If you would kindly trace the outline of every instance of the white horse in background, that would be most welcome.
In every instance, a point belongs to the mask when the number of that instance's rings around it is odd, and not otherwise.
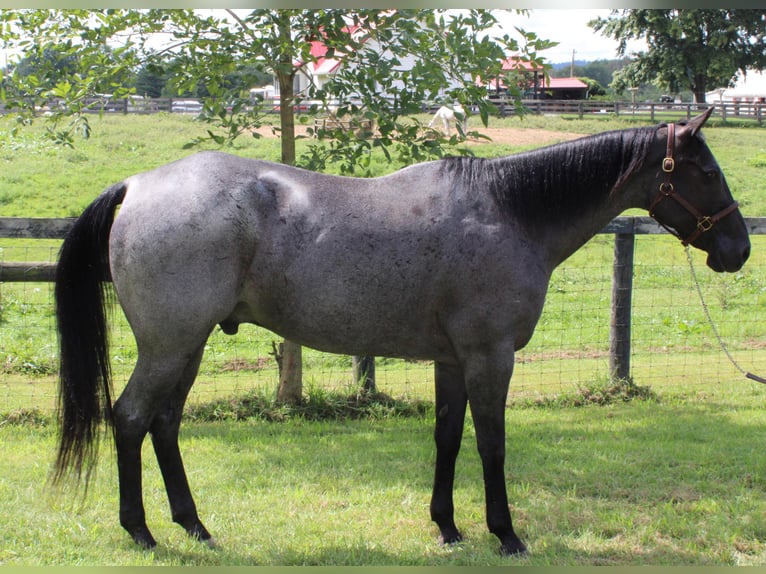
[[[463,107],[458,102],[452,106],[443,106],[439,108],[428,125],[430,129],[437,121],[441,121],[445,135],[449,136],[451,132],[450,127],[450,123],[454,123],[456,125],[460,121],[463,132],[465,132],[467,128],[467,121],[468,117]]]

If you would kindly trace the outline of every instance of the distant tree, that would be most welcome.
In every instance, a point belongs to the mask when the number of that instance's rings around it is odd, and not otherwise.
[[[151,98],[157,98],[161,97],[167,82],[167,76],[165,70],[159,67],[146,64],[141,67],[135,76],[134,86],[136,94]]]
[[[588,77],[582,76],[577,78],[588,86],[588,97],[601,96],[606,95],[606,89],[597,81]]]
[[[604,59],[591,62],[584,65],[578,71],[576,68],[576,74],[588,77],[594,79],[602,86],[606,87],[610,85],[613,79],[614,73],[622,68],[629,62],[624,58],[622,59],[616,59],[608,60]]]
[[[184,73],[179,73],[179,69],[185,65],[186,59],[181,58],[170,61],[166,66],[164,74],[165,80],[163,93],[166,97],[185,96],[203,99],[208,98],[223,98],[223,101],[230,101],[244,96],[254,86],[273,82],[273,77],[271,72],[264,70],[263,66],[246,63],[234,66],[232,70],[221,76],[219,85],[217,82],[212,92],[204,78],[196,82],[189,82]]]
[[[63,53],[49,48],[34,52],[22,58],[17,65],[15,70],[18,75],[28,79],[34,77],[34,82],[52,87],[61,81],[65,81],[77,71],[77,62],[76,55],[72,53]]]
[[[618,54],[625,57],[628,39],[644,39],[649,50],[634,55],[633,60],[615,76],[612,86],[619,93],[628,87],[654,81],[661,88],[675,94],[685,89],[691,90],[697,103],[705,103],[705,93],[716,87],[729,86],[739,70],[753,69],[762,70],[766,65],[766,12],[759,9],[616,9],[609,18],[599,18],[589,22],[589,27],[619,41]]]

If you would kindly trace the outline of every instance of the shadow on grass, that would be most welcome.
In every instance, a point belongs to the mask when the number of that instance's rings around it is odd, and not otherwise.
[[[529,558],[508,560],[496,556],[497,541],[486,532],[481,468],[469,416],[455,481],[456,517],[467,541],[453,552],[439,548],[428,513],[434,458],[432,417],[315,421],[296,419],[282,425],[263,421],[186,423],[181,430],[181,448],[202,519],[223,545],[217,550],[189,547],[177,526],[158,524],[155,564],[286,565],[309,564],[509,564],[538,565],[725,564],[766,562],[766,410],[761,397],[735,405],[710,402],[632,402],[601,407],[512,409],[507,412],[507,481],[516,529],[532,550]],[[55,518],[65,524],[75,520],[87,532],[98,526],[121,532],[114,512],[102,513],[117,502],[114,478],[92,489],[97,509],[79,516]],[[41,441],[52,440],[29,428],[1,428],[0,456],[10,463],[28,450],[27,458],[38,460]],[[152,529],[158,515],[168,521],[161,479],[147,444],[146,503]],[[8,491],[24,497],[36,479],[12,466],[5,478]],[[8,506],[9,520],[27,530],[26,540],[45,539],[46,524],[29,524]],[[45,515],[45,497],[22,498],[12,506]],[[37,544],[28,562],[56,562]],[[108,449],[103,450],[102,465],[113,465]],[[82,542],[98,548],[98,536]],[[48,467],[38,464],[41,482]]]
[[[737,548],[752,548],[766,555],[766,472],[766,454],[761,448],[766,438],[766,418],[760,409],[740,409],[718,404],[661,404],[651,402],[576,409],[520,409],[508,412],[508,488],[519,534],[529,543],[533,554],[524,563],[539,564],[731,564]],[[254,481],[254,488],[278,488],[278,498],[291,505],[291,493],[322,483],[328,475],[344,500],[352,501],[394,489],[409,490],[423,502],[429,499],[434,455],[430,421],[420,420],[328,422],[296,425],[227,425],[224,433],[214,425],[193,425],[192,436],[220,443],[220,454],[233,447],[240,455],[254,436],[265,431],[267,437],[253,446],[259,454],[231,474],[233,481]],[[484,531],[481,468],[469,419],[455,482],[457,520],[477,532]],[[365,558],[340,548],[327,550],[329,563],[367,563]],[[304,564],[307,559],[285,541],[285,549],[274,559],[283,564]],[[375,563],[410,563],[414,558],[384,553],[369,558]],[[414,509],[412,518],[422,526],[430,524],[425,503]],[[470,563],[471,556],[441,557],[447,563]],[[385,514],[387,502],[371,503],[370,513]],[[480,553],[496,551],[492,536],[488,548],[477,549]],[[286,476],[278,485],[264,477]]]

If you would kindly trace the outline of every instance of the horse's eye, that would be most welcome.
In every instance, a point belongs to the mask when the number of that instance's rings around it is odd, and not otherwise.
[[[714,169],[705,172],[706,177],[711,180],[714,180],[719,178],[719,174],[718,170]]]

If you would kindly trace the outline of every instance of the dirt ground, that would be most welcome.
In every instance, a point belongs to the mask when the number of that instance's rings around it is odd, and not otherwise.
[[[528,128],[482,128],[480,131],[491,138],[491,142],[486,143],[500,143],[518,145],[545,145],[575,139],[582,136],[582,134],[567,132],[562,132]]]

